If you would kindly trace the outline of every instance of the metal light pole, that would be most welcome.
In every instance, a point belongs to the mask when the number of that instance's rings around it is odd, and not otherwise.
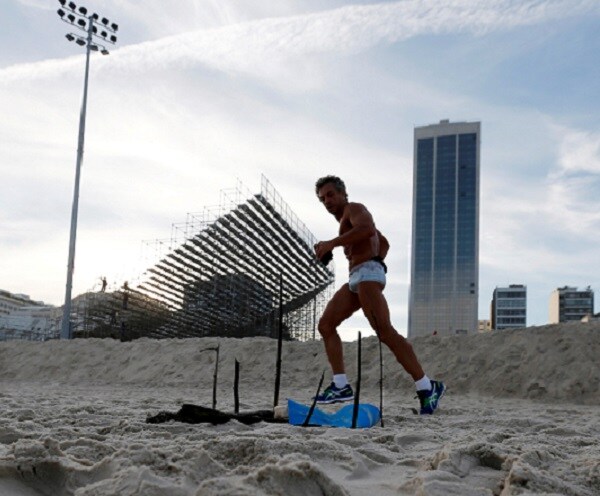
[[[78,45],[86,47],[86,60],[83,99],[80,114],[78,143],[74,193],[72,208],[66,290],[61,329],[60,339],[72,339],[71,316],[71,297],[74,265],[79,195],[80,172],[83,159],[88,84],[90,56],[90,51],[100,51],[104,56],[109,54],[105,46],[97,42],[94,38],[100,39],[104,42],[114,45],[118,39],[115,35],[118,29],[118,25],[110,22],[107,18],[101,18],[95,13],[88,15],[88,9],[65,0],[59,0],[61,7],[57,12],[61,19],[82,31],[86,33],[85,37],[72,33],[67,34],[66,38],[70,41],[75,41]]]

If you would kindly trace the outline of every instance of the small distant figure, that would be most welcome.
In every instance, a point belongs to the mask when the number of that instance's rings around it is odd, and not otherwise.
[[[435,331],[434,329],[433,334],[433,336],[436,336],[438,334],[436,329]]]
[[[101,279],[101,284],[102,284],[100,292],[105,292],[107,285],[107,281],[106,277],[103,276]]]
[[[126,310],[128,306],[129,292],[129,288],[128,283],[126,280],[123,285],[123,291],[124,289],[123,298],[123,304],[122,308],[125,310]]]

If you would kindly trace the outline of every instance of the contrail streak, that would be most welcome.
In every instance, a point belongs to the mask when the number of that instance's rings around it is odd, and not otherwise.
[[[309,54],[331,52],[344,54],[363,51],[379,44],[391,44],[417,36],[456,33],[470,33],[476,35],[528,25],[538,24],[575,16],[600,14],[600,3],[596,0],[581,0],[575,3],[571,0],[407,0],[398,2],[370,5],[355,5],[307,15],[279,18],[269,18],[177,35],[125,47],[113,51],[108,66],[112,70],[135,72],[174,67],[186,67],[200,64],[223,71],[257,73],[264,62],[281,60]],[[47,78],[56,78],[80,69],[80,56],[10,66],[0,71],[0,83]],[[93,70],[101,70],[108,61],[99,57],[93,64]]]

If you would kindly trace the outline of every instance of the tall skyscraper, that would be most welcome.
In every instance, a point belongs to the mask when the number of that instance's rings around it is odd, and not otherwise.
[[[479,180],[481,122],[463,122],[451,123],[447,120],[443,120],[438,124],[414,128],[413,210],[411,276],[408,331],[408,337],[436,334],[445,335],[477,332],[478,322]]]
[[[527,287],[523,285],[512,284],[507,287],[496,287],[493,293],[493,297],[491,305],[491,323],[492,329],[497,330],[526,327],[527,301]]]

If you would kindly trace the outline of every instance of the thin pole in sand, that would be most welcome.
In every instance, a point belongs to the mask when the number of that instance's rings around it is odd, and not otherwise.
[[[382,347],[381,338],[380,338],[377,320],[374,313],[372,311],[371,315],[375,324],[375,331],[378,338],[379,348],[380,370],[380,378],[379,382],[380,388],[380,423],[381,427],[384,427],[383,414],[383,368]]]
[[[235,359],[234,383],[234,413],[237,414],[239,413],[239,372],[240,368],[239,363],[237,359]]]
[[[352,428],[355,429],[357,424],[358,411],[359,407],[360,394],[361,376],[361,333],[359,330],[358,334],[357,355],[358,364],[357,362],[357,377],[356,388],[354,399],[354,405],[352,419]]]
[[[279,318],[278,341],[277,347],[276,370],[275,386],[274,397],[274,403],[273,407],[278,406],[280,389],[281,367],[282,344],[283,326],[283,273],[280,273],[280,281],[279,304]]]
[[[216,357],[214,373],[213,378],[213,395],[212,408],[216,410],[217,400],[217,383],[218,373],[219,355],[220,345],[217,345],[216,350]]]
[[[324,380],[325,372],[324,370],[323,372],[318,385],[317,391],[314,398],[310,408],[304,422],[303,422],[302,426],[305,427],[309,426],[309,423],[313,413],[316,406],[317,400]]]
[[[215,369],[213,375],[213,397],[212,408],[216,410],[217,398],[217,386],[218,370],[219,356],[219,352],[220,344],[215,347],[211,347],[200,350],[200,352],[211,351],[216,351],[216,356]]]
[[[313,320],[312,339],[315,340],[316,338],[316,328],[317,324],[316,319],[316,294],[315,297],[313,299]]]

